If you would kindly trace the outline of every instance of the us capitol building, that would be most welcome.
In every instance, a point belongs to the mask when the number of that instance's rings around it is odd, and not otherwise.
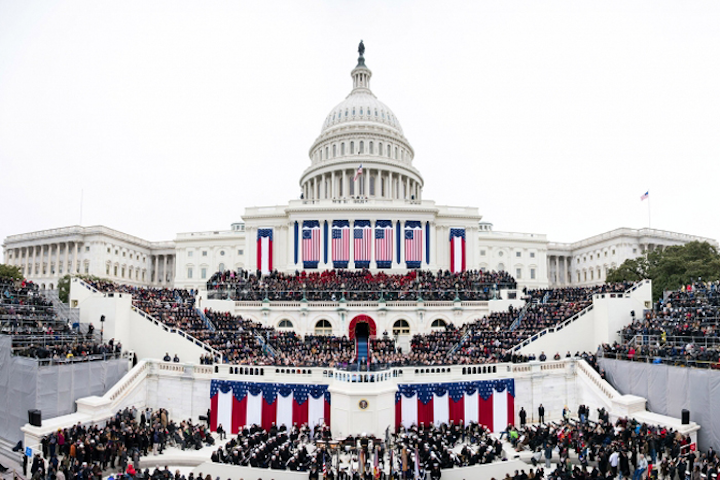
[[[649,251],[700,239],[717,245],[716,240],[659,230],[621,228],[573,243],[550,243],[545,234],[494,232],[491,223],[484,221],[477,208],[439,205],[423,197],[424,177],[413,165],[415,153],[393,111],[373,94],[370,87],[372,72],[365,64],[364,47],[361,43],[357,66],[351,71],[352,91],[323,118],[321,132],[309,149],[310,164],[300,177],[301,198],[283,205],[247,207],[241,221],[233,224],[229,230],[177,234],[174,241],[152,242],[102,226],[72,226],[9,236],[3,241],[4,263],[19,266],[25,277],[51,290],[65,274],[88,274],[125,284],[202,289],[215,271],[240,269],[270,271],[323,270],[335,268],[366,268],[396,273],[415,268],[458,271],[465,269],[505,270],[517,279],[518,288],[602,284],[609,269]]]

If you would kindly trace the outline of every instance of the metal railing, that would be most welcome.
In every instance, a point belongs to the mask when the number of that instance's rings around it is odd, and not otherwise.
[[[702,347],[707,348],[720,346],[720,337],[716,336],[674,336],[650,335],[636,334],[626,344],[636,347],[645,346],[657,346],[684,347],[691,344],[697,347]]]
[[[381,298],[386,302],[404,301],[413,302],[421,301],[428,302],[453,302],[458,297],[463,301],[487,301],[493,298],[492,284],[487,284],[488,290],[480,289],[460,290],[456,292],[453,288],[442,290],[426,290],[411,288],[404,290],[343,290],[339,288],[330,290],[274,290],[265,292],[264,290],[243,290],[242,286],[226,286],[218,288],[209,287],[207,291],[209,299],[225,299],[242,302],[261,302],[266,298],[272,302],[299,302],[304,300],[308,302],[339,302],[344,298],[346,302],[354,302],[359,301],[377,303]],[[498,290],[512,290],[516,287],[511,284],[498,284]]]
[[[720,362],[716,362],[704,360],[699,360],[682,356],[671,357],[635,354],[633,355],[623,352],[602,352],[602,357],[612,359],[635,362],[654,364],[660,364],[673,366],[677,366],[701,368],[720,369]]]

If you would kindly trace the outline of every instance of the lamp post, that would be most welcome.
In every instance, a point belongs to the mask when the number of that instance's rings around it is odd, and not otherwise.
[[[458,302],[460,301],[458,289],[459,285],[458,283],[455,283],[455,295],[454,302]]]
[[[343,282],[341,285],[341,302],[346,302],[345,295],[345,285]]]
[[[303,302],[307,302],[306,293],[306,284],[307,283],[303,282],[302,287],[302,291],[303,295],[302,300]]]
[[[383,282],[381,282],[380,285],[381,290],[381,294],[379,299],[379,303],[383,303],[385,302],[384,295],[384,288],[385,286]]]

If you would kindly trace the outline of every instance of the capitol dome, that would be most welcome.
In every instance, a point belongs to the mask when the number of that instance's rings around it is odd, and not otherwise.
[[[311,147],[309,153],[311,164],[301,177],[300,182],[303,198],[307,200],[322,200],[363,197],[413,201],[419,200],[424,182],[421,175],[412,165],[414,150],[405,137],[399,121],[393,111],[376,97],[370,89],[371,70],[365,65],[364,48],[361,42],[362,50],[356,66],[351,72],[353,87],[347,97],[333,108],[325,118],[320,134]]]
[[[379,123],[396,129],[401,136],[403,134],[401,126],[394,113],[383,103],[367,88],[354,88],[350,94],[343,101],[333,108],[326,118],[321,131],[322,133],[336,126],[342,125],[351,122],[360,122]]]

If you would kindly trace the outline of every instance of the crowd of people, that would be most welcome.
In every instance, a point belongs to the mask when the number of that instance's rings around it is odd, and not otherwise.
[[[426,300],[451,301],[457,296],[462,300],[489,300],[496,289],[515,289],[517,284],[514,278],[506,272],[466,271],[459,273],[413,270],[405,274],[372,273],[367,270],[333,270],[309,273],[305,271],[288,274],[276,272],[263,276],[243,270],[216,272],[207,283],[207,290],[217,297],[238,300],[258,301],[266,298],[272,301],[299,301],[304,298],[310,301],[339,301],[342,297],[349,301],[376,301],[382,296],[386,301],[407,300],[414,301],[421,297]]]
[[[660,364],[681,365],[703,368],[720,369],[720,288],[717,282],[697,282],[686,286],[677,291],[669,292],[655,304],[653,309],[635,319],[621,330],[621,341],[601,346],[604,357]]]
[[[354,341],[345,336],[307,334],[302,336],[291,330],[277,329],[231,314],[206,309],[202,312],[195,307],[193,293],[180,289],[149,289],[93,281],[92,286],[102,291],[117,291],[132,294],[135,307],[172,327],[183,329],[219,352],[224,363],[257,366],[293,366],[353,369],[376,369],[396,366],[470,364],[526,361],[531,358],[512,352],[513,347],[546,328],[559,324],[587,307],[595,293],[624,291],[629,285],[616,284],[585,288],[568,288],[525,292],[527,303],[524,309],[509,307],[507,311],[495,312],[459,328],[451,324],[427,334],[417,334],[412,337],[409,350],[401,352],[394,338],[385,332],[370,340],[367,357],[360,358]],[[276,274],[258,278],[248,272],[218,272],[211,281],[222,285],[236,281],[250,292],[283,296],[283,288],[312,285],[324,287],[317,290],[332,295],[338,287],[349,293],[348,285],[362,294],[382,280],[420,292],[417,285],[430,291],[432,285],[445,287],[459,283],[470,285],[487,277],[497,280],[494,273],[472,272],[457,275],[448,273],[412,272],[405,275],[371,275],[367,272],[337,271],[291,275]],[[205,354],[200,360],[207,365],[219,360]]]
[[[712,450],[705,454],[697,454],[689,436],[665,427],[648,425],[629,418],[620,418],[614,423],[610,422],[608,413],[602,409],[598,410],[597,421],[590,420],[589,409],[581,405],[578,422],[567,418],[559,423],[544,423],[509,428],[508,437],[517,451],[529,451],[533,453],[532,462],[536,465],[543,462],[549,479],[574,479],[657,478],[671,480],[710,478],[717,475],[720,460]],[[555,470],[550,471],[552,458],[559,458]]]
[[[213,445],[215,441],[206,424],[194,424],[188,420],[177,423],[170,419],[166,409],[150,410],[139,410],[133,407],[119,411],[103,425],[95,424],[87,426],[80,424],[59,430],[41,438],[42,454],[38,453],[31,461],[29,475],[34,480],[101,480],[108,470],[112,472],[121,472],[137,479],[142,478],[147,479],[152,476],[149,471],[143,472],[140,467],[140,458],[150,455],[159,455],[170,445],[184,449],[199,449],[207,445]]]

